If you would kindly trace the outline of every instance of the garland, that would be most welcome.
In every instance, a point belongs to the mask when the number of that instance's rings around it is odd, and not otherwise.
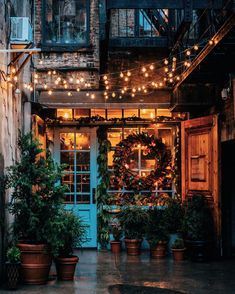
[[[139,134],[134,134],[130,135],[125,139],[120,142],[117,146],[115,152],[113,156],[114,170],[114,174],[119,187],[125,187],[125,189],[130,190],[138,191],[143,190],[153,190],[157,187],[158,189],[164,187],[168,187],[172,182],[171,154],[169,150],[167,150],[165,145],[161,139],[158,139],[153,136],[150,136],[146,133],[141,133]],[[151,170],[150,174],[146,176],[140,176],[135,174],[129,167],[130,161],[134,154],[133,148],[139,145],[147,147],[143,151],[145,157],[151,159],[155,159],[156,162],[154,170]]]
[[[107,191],[109,186],[110,180],[110,173],[108,170],[108,153],[111,148],[111,143],[107,139],[107,127],[99,127],[97,131],[97,135],[99,144],[99,154],[97,158],[98,168],[98,177],[99,183],[97,187],[97,195],[96,193],[97,201],[97,207],[98,213],[97,217],[98,227],[98,241],[100,245],[101,249],[106,249],[109,242],[109,237],[110,233],[109,230],[110,214],[104,209],[104,205],[108,204],[110,196]]]

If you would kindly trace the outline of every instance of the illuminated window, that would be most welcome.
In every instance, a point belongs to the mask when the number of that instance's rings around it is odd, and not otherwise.
[[[57,117],[59,118],[68,119],[72,119],[72,109],[57,109]]]
[[[144,119],[154,119],[155,117],[155,109],[140,109],[140,117]]]
[[[138,111],[138,109],[124,109],[124,117],[126,118],[131,117],[135,117],[133,116],[138,117],[139,116]]]
[[[122,118],[122,110],[120,109],[108,109],[107,112],[107,117],[108,119],[115,118]]]
[[[91,116],[97,116],[98,115],[104,118],[106,118],[106,113],[105,109],[91,109]]]
[[[172,117],[172,113],[168,110],[170,109],[157,109],[157,116],[161,116]]]
[[[89,117],[89,109],[74,109],[74,118],[87,117]]]

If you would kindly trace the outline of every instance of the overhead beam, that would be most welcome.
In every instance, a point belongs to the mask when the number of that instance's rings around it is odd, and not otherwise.
[[[153,0],[134,0],[136,1],[130,0],[107,0],[107,9],[121,8],[126,9],[130,8],[143,9],[151,8],[154,9],[184,9],[185,5],[185,0]],[[217,0],[212,2],[211,0],[192,0],[192,5],[193,9],[200,9],[211,8],[218,9],[222,8],[223,4],[222,5],[223,0]]]
[[[212,40],[213,40],[213,44],[209,44],[209,41],[207,44],[201,51],[198,55],[192,62],[190,67],[182,73],[180,81],[175,85],[174,90],[175,91],[185,80],[197,67],[208,55],[217,45],[228,33],[234,26],[235,24],[235,13],[233,12],[230,17],[228,17],[224,24],[221,27],[218,31],[213,37]]]

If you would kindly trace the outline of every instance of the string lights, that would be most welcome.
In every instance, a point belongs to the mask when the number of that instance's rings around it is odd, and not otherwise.
[[[148,95],[157,89],[160,89],[164,87],[172,87],[181,80],[181,75],[190,67],[192,63],[204,46],[211,45],[217,45],[216,41],[211,38],[209,40],[205,40],[195,44],[192,46],[172,56],[170,56],[161,60],[130,69],[122,70],[118,72],[111,72],[100,75],[100,81],[103,86],[103,95],[106,100],[110,97],[115,98],[117,97],[121,99],[123,95],[134,98],[137,93],[143,95]],[[84,77],[67,77],[64,73],[54,69],[48,69],[45,76],[43,75],[43,81],[40,79],[41,75],[38,71],[32,75],[32,83],[24,83],[24,88],[30,91],[34,90],[35,84],[48,92],[48,95],[52,95],[54,90],[60,87],[67,91],[67,96],[72,96],[73,91],[79,92],[83,90],[88,91],[85,96],[95,99],[95,93],[92,92],[92,86],[90,82],[86,81]],[[10,74],[6,76],[6,81],[11,84],[19,84],[16,68],[12,67]],[[38,63],[42,66],[43,60],[41,58]],[[183,61],[179,59],[183,57]]]

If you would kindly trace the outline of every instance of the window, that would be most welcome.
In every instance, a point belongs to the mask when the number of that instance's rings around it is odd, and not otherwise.
[[[88,35],[88,0],[44,0],[44,31],[43,38],[45,44],[62,45],[70,44],[79,45],[86,44]]]

